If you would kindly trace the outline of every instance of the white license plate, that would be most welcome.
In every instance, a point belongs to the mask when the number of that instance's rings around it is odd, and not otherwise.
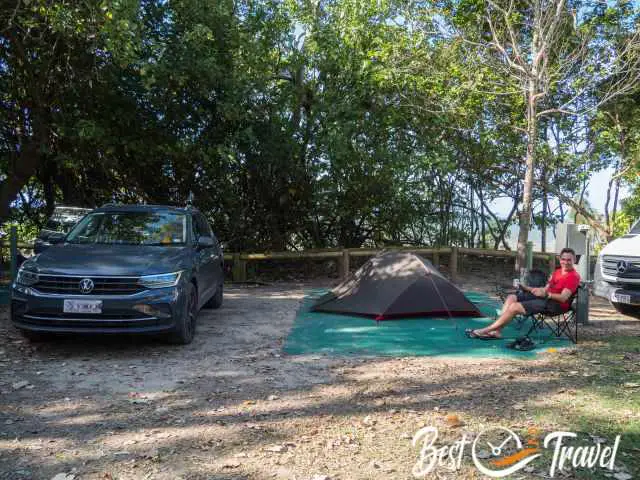
[[[64,300],[63,313],[74,313],[97,314],[102,314],[102,300]]]
[[[620,294],[615,294],[614,297],[614,302],[629,304],[631,303],[630,295]]]

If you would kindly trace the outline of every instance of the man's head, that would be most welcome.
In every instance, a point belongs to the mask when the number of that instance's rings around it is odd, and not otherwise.
[[[573,249],[567,247],[562,249],[559,256],[560,261],[560,265],[563,271],[568,271],[573,270],[573,266],[575,261],[576,256]]]

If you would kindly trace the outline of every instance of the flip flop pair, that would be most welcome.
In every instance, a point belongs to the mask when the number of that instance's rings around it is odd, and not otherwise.
[[[521,337],[512,342],[506,345],[508,349],[509,348],[519,351],[528,351],[533,350],[536,346],[535,342],[534,342],[527,336]]]
[[[486,340],[499,340],[502,338],[497,336],[477,333],[477,330],[473,329],[465,329],[465,334],[468,338]]]

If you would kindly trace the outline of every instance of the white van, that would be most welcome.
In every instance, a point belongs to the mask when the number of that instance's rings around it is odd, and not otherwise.
[[[640,314],[640,218],[632,226],[629,233],[607,244],[599,254],[595,268],[594,279],[594,294],[609,300],[616,310],[624,314]]]

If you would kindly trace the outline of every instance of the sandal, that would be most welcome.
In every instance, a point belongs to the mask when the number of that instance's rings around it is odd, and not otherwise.
[[[499,340],[502,338],[494,335],[481,334],[477,333],[477,331],[473,329],[465,329],[465,334],[468,338],[486,340]]]
[[[532,350],[536,348],[536,344],[530,338],[525,336],[518,339],[506,345],[509,348],[519,351],[528,351]]]

